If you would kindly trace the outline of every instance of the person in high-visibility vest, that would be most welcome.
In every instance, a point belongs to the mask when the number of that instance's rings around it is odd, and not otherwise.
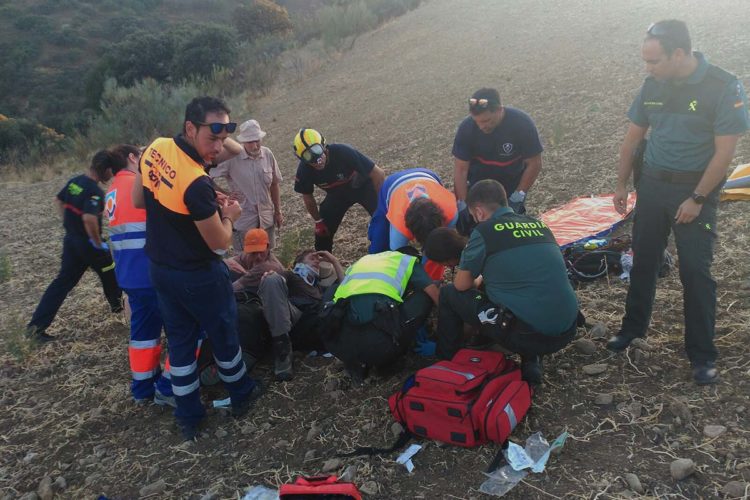
[[[60,271],[43,295],[27,326],[27,336],[33,341],[40,343],[52,341],[55,337],[46,333],[65,299],[80,280],[89,267],[97,273],[101,281],[104,293],[113,313],[122,312],[122,293],[117,283],[114,270],[115,266],[109,251],[101,236],[101,220],[103,208],[104,194],[98,184],[108,182],[112,177],[113,154],[106,150],[101,150],[94,155],[88,172],[70,179],[57,194],[55,200],[59,213],[63,216],[64,236]]]
[[[432,230],[439,227],[454,227],[457,220],[457,207],[455,195],[444,187],[440,178],[435,172],[424,168],[413,168],[394,173],[388,176],[379,191],[378,207],[373,215],[368,228],[368,238],[370,242],[369,253],[376,253],[400,248],[415,240],[421,245]],[[423,263],[429,276],[436,280],[442,279],[444,267],[425,259]]]
[[[126,294],[130,308],[130,339],[128,351],[132,377],[131,392],[136,403],[143,403],[152,399],[156,404],[175,406],[170,382],[162,373],[160,362],[161,358],[161,332],[164,324],[158,307],[156,294],[148,274],[148,259],[144,250],[146,239],[146,211],[133,206],[131,195],[141,153],[140,149],[133,145],[123,144],[111,150],[118,159],[115,164],[113,181],[105,197],[104,209],[109,221],[110,248],[116,265],[115,269],[118,282]]]
[[[332,309],[340,311],[340,322],[333,321],[324,339],[327,349],[342,361],[355,383],[363,381],[371,367],[384,368],[396,362],[413,344],[417,331],[424,323],[433,304],[438,304],[438,287],[426,273],[417,257],[396,251],[387,251],[364,256],[349,267],[342,282],[334,292]]]
[[[224,142],[237,126],[229,120],[229,109],[221,99],[206,96],[193,99],[186,108],[183,132],[174,138],[158,138],[145,149],[140,161],[140,174],[134,184],[133,203],[137,207],[146,209],[146,253],[149,259],[149,273],[159,301],[159,307],[165,326],[170,354],[172,387],[177,405],[175,416],[185,439],[194,440],[199,431],[199,425],[206,413],[200,399],[196,352],[203,330],[210,340],[220,377],[231,397],[232,412],[235,417],[244,416],[263,392],[261,385],[249,377],[241,355],[237,331],[237,310],[228,270],[222,259],[231,243],[233,225],[242,212],[238,202],[218,195],[205,171],[205,165],[214,162],[223,150]]]

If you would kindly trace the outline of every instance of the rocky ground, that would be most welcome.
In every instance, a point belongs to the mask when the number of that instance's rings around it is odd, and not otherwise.
[[[425,443],[411,475],[389,455],[371,458],[335,459],[336,453],[360,446],[390,444],[395,434],[385,400],[408,374],[431,360],[413,357],[399,373],[369,380],[365,387],[352,387],[336,360],[297,356],[297,377],[289,384],[274,383],[249,416],[239,421],[211,408],[203,434],[195,444],[182,444],[170,413],[160,407],[135,407],[129,399],[126,320],[109,314],[94,277],[87,275],[65,303],[51,331],[59,341],[34,350],[19,337],[23,326],[58,266],[61,230],[50,201],[65,178],[61,177],[31,184],[6,179],[0,186],[0,244],[7,259],[7,280],[0,284],[0,346],[0,498],[196,498],[234,498],[252,484],[274,487],[303,474],[347,473],[370,498],[479,498],[483,471],[496,451],[491,445],[469,450]],[[478,86],[497,86],[507,104],[524,109],[535,119],[545,142],[544,171],[528,202],[536,214],[576,196],[612,191],[617,148],[627,123],[624,114],[644,75],[638,49],[647,25],[658,18],[679,17],[689,22],[697,48],[750,84],[749,4],[744,0],[679,0],[621,2],[592,0],[434,0],[359,40],[351,51],[331,60],[299,82],[276,89],[268,98],[250,104],[250,112],[269,133],[266,143],[275,151],[285,177],[283,195],[287,224],[282,233],[287,248],[311,244],[311,223],[291,186],[295,168],[289,145],[297,127],[318,127],[331,142],[350,142],[390,172],[417,165],[435,169],[451,184],[451,144],[455,128],[466,112],[465,100]],[[746,498],[750,481],[750,388],[748,259],[750,249],[747,202],[722,204],[714,270],[719,286],[717,333],[722,383],[701,389],[692,384],[683,350],[681,285],[675,273],[661,281],[649,339],[619,356],[604,350],[604,339],[617,328],[627,287],[615,277],[581,287],[577,293],[590,324],[574,344],[546,360],[545,385],[535,394],[533,408],[511,437],[519,443],[538,430],[551,440],[565,429],[571,434],[561,453],[553,457],[544,473],[527,476],[506,498]],[[349,262],[366,252],[366,214],[359,208],[348,213],[336,240],[334,252]],[[750,162],[750,143],[746,138],[738,148],[736,163]],[[271,380],[267,363],[254,370],[259,378]],[[206,402],[226,396],[217,390],[204,392]]]

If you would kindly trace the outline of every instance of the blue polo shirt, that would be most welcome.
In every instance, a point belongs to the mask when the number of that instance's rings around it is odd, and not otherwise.
[[[488,134],[481,131],[470,115],[460,123],[455,136],[452,153],[455,158],[469,162],[468,185],[470,186],[481,180],[494,179],[501,183],[509,195],[516,190],[525,168],[525,160],[541,154],[543,149],[537,129],[531,118],[524,112],[518,109],[505,106],[505,117],[496,128]]]
[[[482,274],[487,297],[491,302],[507,307],[520,319],[544,335],[557,336],[567,331],[577,318],[578,306],[577,298],[568,279],[566,267],[560,249],[546,225],[540,221],[524,215],[515,214],[510,207],[500,207],[493,214],[490,220],[480,224],[472,233],[462,254],[458,267],[471,273],[474,278]],[[487,241],[481,230],[489,228],[497,233],[497,241]],[[488,251],[488,247],[493,247],[494,251]],[[485,234],[494,235],[486,230]]]
[[[715,152],[714,136],[738,135],[747,131],[750,126],[748,118],[747,96],[742,85],[735,76],[709,63],[701,53],[693,52],[699,63],[695,71],[685,80],[659,81],[649,75],[629,109],[628,117],[636,125],[651,129],[644,158],[645,168],[672,171],[699,172],[705,170]]]

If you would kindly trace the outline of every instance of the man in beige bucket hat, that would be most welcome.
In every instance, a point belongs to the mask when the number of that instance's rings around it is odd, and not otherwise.
[[[236,138],[243,148],[237,156],[220,164],[209,172],[212,178],[225,177],[233,196],[239,201],[242,208],[242,215],[236,223],[233,244],[236,253],[242,250],[246,232],[251,229],[258,228],[265,229],[269,237],[269,248],[275,248],[275,229],[283,224],[283,218],[280,201],[279,184],[282,178],[277,162],[271,150],[262,145],[262,139],[266,136],[266,132],[262,130],[258,121],[251,119],[241,124]]]

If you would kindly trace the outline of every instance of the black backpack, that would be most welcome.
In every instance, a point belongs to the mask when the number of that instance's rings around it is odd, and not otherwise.
[[[604,276],[611,272],[620,274],[623,270],[621,261],[623,253],[629,249],[631,244],[631,236],[626,234],[619,237],[607,239],[607,243],[595,249],[588,250],[584,247],[585,242],[579,243],[564,250],[563,254],[567,267],[569,279],[574,282],[588,282]]]

